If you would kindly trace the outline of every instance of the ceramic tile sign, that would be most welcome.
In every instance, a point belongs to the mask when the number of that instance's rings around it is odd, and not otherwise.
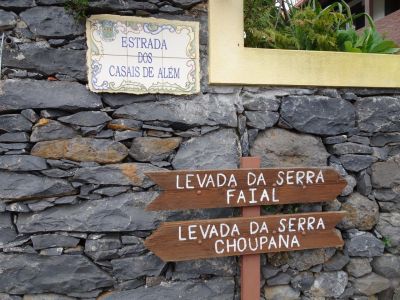
[[[200,92],[199,47],[199,22],[174,21],[161,19],[108,15],[94,15],[88,19],[86,24],[88,49],[87,56],[89,89],[94,92],[123,93],[139,94],[154,93],[179,94],[192,94]]]

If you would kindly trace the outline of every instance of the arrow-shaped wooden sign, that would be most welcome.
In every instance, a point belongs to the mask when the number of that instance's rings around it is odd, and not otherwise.
[[[236,207],[319,202],[334,200],[341,192],[347,183],[337,172],[334,168],[328,167],[318,168],[274,168],[252,169],[216,170],[159,172],[146,173],[163,191],[155,200],[146,207],[147,210],[168,210],[208,208]]]
[[[274,252],[343,246],[343,240],[334,227],[344,216],[346,212],[320,212],[316,213],[308,213],[266,216],[246,218],[245,217],[194,221],[173,222],[163,223],[145,242],[146,247],[165,261],[178,261],[202,258],[230,256]]]

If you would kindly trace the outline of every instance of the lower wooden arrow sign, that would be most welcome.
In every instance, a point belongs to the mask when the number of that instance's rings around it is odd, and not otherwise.
[[[339,233],[334,227],[344,216],[346,212],[320,212],[316,213],[307,213],[280,215],[275,215],[246,218],[242,217],[234,218],[176,222],[165,222],[145,241],[145,246],[164,261],[178,261],[205,258],[287,251],[343,246],[343,241]]]

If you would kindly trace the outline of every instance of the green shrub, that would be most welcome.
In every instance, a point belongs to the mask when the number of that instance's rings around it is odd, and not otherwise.
[[[89,6],[89,0],[67,0],[65,4],[65,9],[73,13],[74,16],[77,21],[82,21],[86,19]]]
[[[373,20],[365,14],[352,15],[350,8],[346,2],[336,2],[323,9],[316,0],[312,0],[306,6],[298,8],[282,0],[278,5],[276,0],[245,0],[245,18],[244,22],[246,35],[245,45],[249,47],[283,49],[308,50],[380,53],[392,54],[400,51],[394,42],[383,38],[376,30]],[[366,16],[370,24],[360,36],[354,29],[353,19]]]

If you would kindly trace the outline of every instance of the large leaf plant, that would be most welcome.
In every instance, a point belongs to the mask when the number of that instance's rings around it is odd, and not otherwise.
[[[399,51],[395,43],[382,37],[376,30],[375,24],[369,15],[361,14],[353,16],[347,3],[343,1],[334,3],[324,8],[315,0],[311,0],[304,7],[297,7],[283,0],[245,0],[245,30],[246,36],[245,45],[251,47],[304,50],[339,51],[374,53],[395,53]],[[369,20],[369,27],[365,28],[363,33],[359,35],[354,28],[354,18],[365,17]]]

